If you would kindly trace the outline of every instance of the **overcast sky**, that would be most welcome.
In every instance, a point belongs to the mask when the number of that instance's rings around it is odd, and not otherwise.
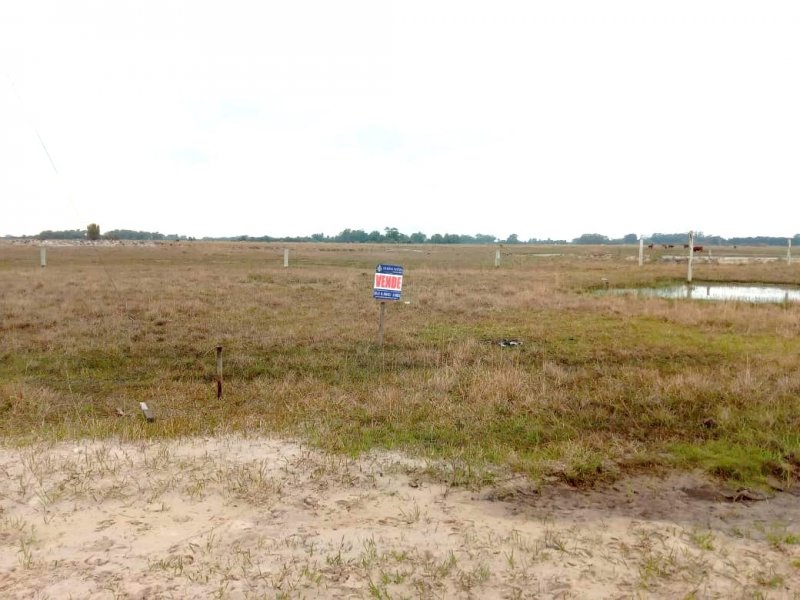
[[[800,2],[671,0],[506,2],[343,0],[240,1],[154,0],[6,0],[0,3],[0,235],[37,233],[44,229],[77,229],[97,221],[103,231],[122,228],[199,236],[336,234],[344,228],[456,233],[565,239],[592,232],[608,235],[699,230],[709,234],[790,236],[800,231]]]

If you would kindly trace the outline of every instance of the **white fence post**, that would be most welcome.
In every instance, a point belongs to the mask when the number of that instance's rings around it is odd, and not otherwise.
[[[644,241],[643,236],[640,236],[639,243],[639,256],[638,263],[640,267],[643,266],[644,254]]]

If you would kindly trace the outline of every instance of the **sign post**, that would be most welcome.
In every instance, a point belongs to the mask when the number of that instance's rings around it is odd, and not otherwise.
[[[384,341],[384,326],[385,314],[386,302],[381,300],[380,305],[379,327],[378,336],[378,343],[382,348]]]
[[[380,309],[378,339],[379,346],[383,346],[384,336],[384,327],[386,302],[400,300],[404,270],[402,266],[397,265],[379,264],[376,268],[374,277],[373,298],[380,301]]]

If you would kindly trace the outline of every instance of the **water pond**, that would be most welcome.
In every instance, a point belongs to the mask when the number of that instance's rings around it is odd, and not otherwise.
[[[712,284],[695,283],[695,284],[683,284],[666,287],[646,288],[636,288],[609,290],[609,293],[624,295],[633,295],[641,297],[651,297],[723,301],[737,301],[759,303],[771,303],[800,302],[800,289],[770,285],[746,285]]]

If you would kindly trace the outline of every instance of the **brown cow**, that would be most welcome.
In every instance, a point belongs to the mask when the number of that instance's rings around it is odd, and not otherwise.
[[[703,246],[701,245],[694,245],[693,248],[693,252],[703,252]]]

